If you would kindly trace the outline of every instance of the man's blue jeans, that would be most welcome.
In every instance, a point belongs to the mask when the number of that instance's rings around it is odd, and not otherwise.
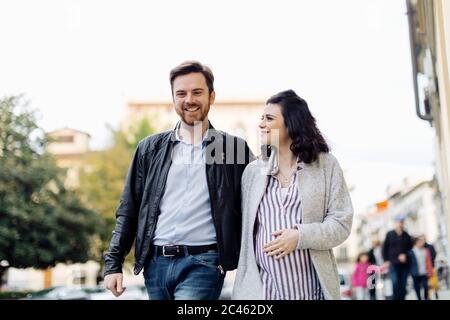
[[[144,275],[145,283],[150,300],[217,300],[221,292],[225,275],[222,275],[218,267],[218,251],[212,250],[205,253],[193,255],[184,254],[184,256],[172,257],[159,256],[155,253],[147,262],[144,269]]]
[[[390,275],[393,286],[393,300],[405,300],[406,293],[406,289],[407,281],[409,273],[409,268],[407,264],[390,264]]]

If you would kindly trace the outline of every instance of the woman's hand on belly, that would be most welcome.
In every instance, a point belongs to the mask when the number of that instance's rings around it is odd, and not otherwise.
[[[263,251],[270,256],[275,256],[275,259],[280,259],[294,251],[297,247],[299,236],[298,230],[292,229],[282,229],[271,234],[276,237],[276,239],[268,243],[263,247]]]

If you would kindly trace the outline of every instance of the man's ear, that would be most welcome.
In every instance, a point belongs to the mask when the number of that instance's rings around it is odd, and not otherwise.
[[[213,91],[210,93],[210,97],[209,99],[210,105],[214,104],[215,100],[215,91]]]

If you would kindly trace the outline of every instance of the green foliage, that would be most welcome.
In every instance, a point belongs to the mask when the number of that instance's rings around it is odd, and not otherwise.
[[[85,262],[91,258],[91,244],[102,222],[94,212],[83,206],[79,196],[76,192],[65,188],[63,183],[64,177],[63,173],[56,165],[54,160],[46,150],[48,141],[42,129],[37,126],[35,112],[29,110],[20,97],[9,97],[0,100],[0,260],[7,260],[11,267],[22,268],[31,267],[42,269],[54,266],[59,262],[66,263]]]
[[[148,120],[144,118],[131,130],[131,138],[128,142],[129,149],[132,153],[136,149],[139,142],[146,137],[151,134],[155,132]]]
[[[0,292],[0,299],[5,299],[12,300],[24,298],[28,296],[30,294],[35,292],[33,291],[3,291],[5,292]]]
[[[93,153],[86,161],[85,169],[80,174],[80,189],[83,193],[83,199],[86,204],[103,218],[105,222],[105,226],[101,235],[101,240],[98,244],[97,251],[97,260],[102,262],[102,255],[108,248],[115,222],[115,212],[119,203],[120,198],[130,163],[134,152],[140,140],[154,132],[148,120],[144,119],[137,124],[128,134],[122,131],[111,129],[112,143],[110,147],[102,151]],[[126,260],[129,264],[133,259],[133,251],[132,249]]]

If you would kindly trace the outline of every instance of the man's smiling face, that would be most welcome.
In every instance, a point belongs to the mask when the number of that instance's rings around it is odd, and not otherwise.
[[[208,114],[210,107],[210,105],[214,103],[215,95],[214,91],[210,93],[209,92],[205,77],[200,73],[195,72],[176,77],[173,82],[173,97],[176,111],[184,123],[193,126],[197,122],[204,122],[208,121]]]

